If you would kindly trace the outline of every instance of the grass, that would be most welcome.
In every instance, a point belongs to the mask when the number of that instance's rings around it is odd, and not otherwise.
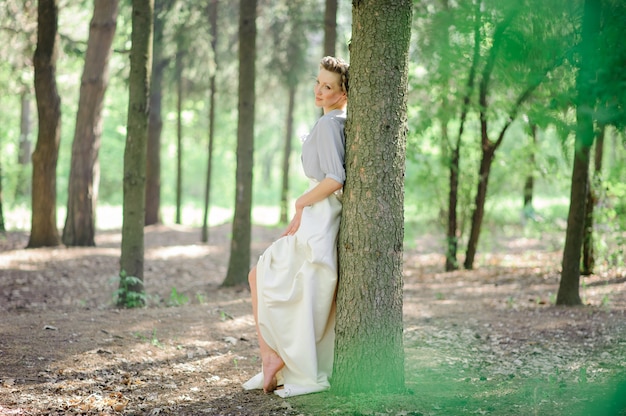
[[[406,374],[407,393],[403,394],[378,395],[374,392],[357,394],[346,397],[335,396],[332,392],[292,398],[293,403],[302,414],[373,415],[480,415],[526,416],[534,415],[605,416],[626,415],[626,382],[615,377],[592,383],[584,381],[574,374],[562,375],[537,374],[529,377],[515,375],[491,374],[483,369],[469,370],[461,366],[437,365],[423,368]]]

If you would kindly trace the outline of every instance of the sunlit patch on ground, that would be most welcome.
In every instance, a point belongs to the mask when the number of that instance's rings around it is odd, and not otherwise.
[[[394,395],[356,395],[346,398],[324,393],[285,400],[256,391],[243,391],[240,384],[261,370],[248,288],[219,288],[227,269],[231,225],[212,226],[208,243],[199,243],[200,229],[187,226],[151,226],[146,228],[145,286],[149,296],[147,309],[116,310],[112,296],[118,285],[120,230],[99,231],[95,247],[24,250],[27,235],[9,235],[0,254],[0,311],[0,415],[103,415],[128,414],[179,415],[217,414],[248,415],[389,415],[398,416],[471,414],[512,415],[592,414],[605,403],[613,403],[619,387],[614,378],[626,372],[626,284],[620,271],[586,277],[580,291],[588,307],[564,308],[553,306],[559,279],[559,252],[535,250],[536,241],[509,241],[509,252],[480,254],[476,270],[443,271],[443,258],[430,236],[424,236],[405,255],[404,282],[404,329],[406,393]],[[251,263],[280,232],[278,228],[255,227]]]

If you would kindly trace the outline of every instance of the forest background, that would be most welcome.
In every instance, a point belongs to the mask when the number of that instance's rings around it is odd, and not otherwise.
[[[488,112],[490,133],[495,136],[507,122],[516,96],[538,69],[553,65],[506,131],[489,176],[483,233],[540,235],[545,232],[565,233],[575,136],[573,49],[579,37],[576,24],[582,4],[554,5],[549,18],[530,11],[515,18],[495,60],[489,88]],[[473,7],[445,3],[416,2],[410,58],[405,213],[406,246],[419,233],[440,232],[443,246],[448,215],[448,193],[451,150],[460,122],[460,107],[472,61]],[[255,122],[253,221],[260,224],[278,224],[289,77],[297,77],[289,191],[295,196],[307,185],[299,171],[298,138],[306,133],[318,115],[311,101],[313,79],[323,48],[324,2],[301,2],[289,8],[285,2],[269,1],[259,3],[257,57],[257,108]],[[161,160],[161,219],[166,224],[176,222],[191,225],[201,225],[207,161],[209,79],[215,70],[205,1],[178,3],[165,1],[163,51],[165,71]],[[30,184],[32,172],[28,157],[36,131],[32,63],[36,35],[36,2],[8,2],[4,2],[0,76],[3,110],[0,116],[2,203],[6,230],[28,230],[30,226]],[[121,2],[110,66],[110,80],[105,99],[102,141],[99,156],[101,169],[98,198],[97,230],[121,227],[123,155],[125,141],[130,38],[129,2]],[[220,6],[216,108],[210,224],[220,224],[232,219],[236,157],[237,6],[229,3]],[[57,76],[62,108],[61,141],[57,168],[58,222],[62,228],[65,218],[71,151],[84,55],[92,10],[90,2],[61,2],[59,29],[62,49],[58,61]],[[595,129],[605,136],[606,157],[594,179],[597,203],[593,226],[598,264],[609,268],[623,264],[623,240],[626,185],[624,135],[620,124],[608,121]],[[480,105],[477,88],[471,97],[459,144],[458,233],[461,250],[470,229],[481,156]],[[350,3],[340,2],[337,15],[337,55],[347,57],[351,25]],[[507,14],[509,6],[486,3],[485,36],[480,53],[488,54],[493,37],[487,35],[497,22],[494,16]],[[286,54],[295,41],[299,50],[296,60]],[[558,64],[550,58],[561,52]]]
[[[477,386],[476,399],[487,393],[480,382],[498,380],[505,391],[523,373],[522,382],[538,377],[552,388],[544,400],[533,385],[531,408],[576,406],[577,388],[603,372],[623,370],[622,333],[625,210],[624,118],[626,54],[621,44],[626,13],[620,1],[586,2],[548,3],[531,0],[523,2],[482,1],[471,3],[415,1],[410,49],[405,190],[405,342],[410,386],[420,385],[424,371],[410,371],[417,357],[427,357],[423,342],[438,338],[445,326],[468,328],[473,343],[483,343],[483,330],[497,322],[511,332],[504,338],[501,329],[484,337],[486,343],[517,344],[521,350],[545,339],[546,357],[553,361],[566,351],[573,356],[552,367],[542,362],[536,374],[519,358],[513,361],[518,370],[506,370],[507,354],[494,362],[494,373],[486,376],[484,362],[475,362],[478,373],[455,379]],[[160,216],[164,224],[184,224],[194,230],[202,223],[210,129],[215,128],[210,222],[221,245],[237,238],[223,231],[233,217],[237,158],[237,34],[238,5],[220,2],[218,23],[210,24],[207,1],[156,1],[158,61],[164,77],[162,114]],[[289,145],[289,195],[298,195],[307,183],[299,171],[298,138],[309,129],[320,113],[312,104],[312,86],[320,57],[324,54],[324,2],[307,1],[260,1],[257,9],[255,146],[253,220],[271,232],[285,219],[283,150]],[[35,2],[4,1],[1,8],[0,87],[3,91],[0,124],[2,228],[9,230],[7,247],[13,249],[30,227],[32,174],[30,157],[36,129],[33,92],[33,57],[37,31]],[[121,227],[125,139],[128,134],[127,117],[131,16],[129,0],[120,3],[104,111],[96,226],[100,238]],[[91,13],[91,3],[59,1],[61,49],[55,69],[62,106],[61,147],[56,169],[58,228],[65,222],[73,136]],[[86,292],[102,294],[101,279],[86,279],[85,265],[109,274],[87,249],[85,263],[45,261],[42,274],[28,266],[49,257],[63,258],[57,250],[7,250],[4,292],[11,308],[46,308],[73,296],[68,288],[58,298],[46,300],[49,285],[94,285]],[[593,290],[594,308],[573,310],[562,316],[560,308],[542,310],[541,318],[531,318],[542,305],[558,303],[553,293],[557,259],[574,225],[585,233],[581,270],[594,276],[581,282],[605,291]],[[23,380],[3,377],[2,384],[21,404],[32,381],[55,375],[38,389],[57,388],[60,378],[71,383],[82,378],[82,370],[60,363],[59,378],[53,365],[32,376],[42,364],[60,359],[41,353],[38,364],[24,366],[20,355],[21,321],[36,315],[7,314],[0,350],[8,369],[26,372]],[[226,358],[218,373],[229,378],[219,388],[238,389],[238,381],[255,368],[254,361],[238,366],[238,360],[254,356],[245,333],[220,339],[221,331],[197,334],[183,346],[178,339],[179,322],[173,317],[166,329],[167,346],[152,333],[149,345],[172,357],[210,338],[219,347],[208,356]],[[198,306],[179,312],[194,320],[205,305],[230,299],[238,304],[235,315],[216,309],[224,320],[234,318],[228,333],[250,327],[247,304],[241,302],[241,292],[211,290],[197,294]],[[170,273],[177,273],[176,285],[208,273],[204,263],[187,275],[178,268],[193,262],[174,259],[175,266],[147,281],[148,291],[168,289]],[[347,57],[351,31],[350,4],[342,3],[337,11],[337,55]],[[94,351],[101,355],[133,357],[132,340],[146,335],[124,334],[109,339],[121,344]],[[438,319],[458,307],[454,320],[437,322],[430,336],[421,331],[431,316],[423,312],[433,304]],[[148,317],[147,326],[166,322],[167,311],[125,311],[125,317]],[[576,346],[579,336],[593,344],[593,351],[562,348],[557,341],[565,333]],[[208,125],[211,76],[217,76],[215,125]],[[48,337],[33,331],[24,346],[47,351]],[[416,254],[423,243],[440,254],[434,274],[429,260]],[[170,377],[173,369],[166,365],[146,386],[159,392],[161,376]],[[445,261],[446,272],[460,267],[457,251],[466,251],[463,267],[479,271],[439,274]],[[574,254],[575,275],[571,304],[578,304],[578,255]],[[202,376],[214,366],[200,368],[192,391],[204,393]],[[99,331],[91,323],[78,327],[79,317],[72,314],[75,333]],[[232,340],[243,342],[233,359],[234,367],[226,371]],[[145,395],[126,384],[134,406],[141,407]],[[573,203],[587,205],[587,218],[571,216]],[[190,301],[172,288],[168,307]],[[458,357],[465,343],[454,342],[443,358]],[[542,254],[521,253],[531,241],[541,242]],[[84,352],[98,342],[95,335],[75,347]],[[526,355],[512,351],[524,360],[545,355],[537,347]],[[80,312],[90,314],[91,302],[77,297]],[[186,232],[164,233],[163,247]],[[529,344],[525,319],[538,326]],[[239,409],[250,396],[238,394],[231,407]],[[508,249],[512,257],[478,256]],[[464,296],[464,289],[474,285],[481,297]],[[60,355],[71,354],[59,331]],[[141,368],[123,365],[123,370],[143,377]],[[59,398],[62,408],[85,402]],[[399,159],[381,153],[382,167]],[[210,392],[215,403],[222,403],[223,390]],[[211,46],[211,28],[220,35],[215,50]],[[572,394],[564,395],[565,381],[575,381]],[[518,407],[528,400],[513,398],[506,406]],[[221,279],[221,265],[206,277]],[[294,91],[294,113],[290,113],[289,94]],[[27,275],[46,283],[28,285]],[[582,303],[588,303],[590,291],[583,291]],[[43,331],[56,331],[58,326],[46,324]],[[443,278],[447,285],[431,291]],[[468,310],[480,316],[467,319]],[[45,408],[45,392],[38,406]],[[521,305],[524,296],[533,304]],[[550,328],[540,326],[547,317]]]

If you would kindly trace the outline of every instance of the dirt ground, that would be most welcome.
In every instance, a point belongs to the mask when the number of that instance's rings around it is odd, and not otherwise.
[[[446,392],[435,391],[428,381],[438,370],[455,371],[466,384],[533,377],[564,382],[593,383],[626,371],[626,281],[623,268],[586,278],[581,293],[588,306],[575,308],[553,307],[559,276],[560,253],[554,241],[521,238],[500,240],[492,252],[479,255],[475,271],[442,272],[443,261],[436,237],[423,237],[405,251],[404,315],[407,389],[417,400],[396,400],[382,409],[362,398],[338,399],[328,392],[317,396],[323,399],[285,399],[255,391],[243,391],[240,385],[260,369],[248,290],[244,288],[219,288],[227,269],[230,225],[212,228],[208,245],[200,243],[200,231],[194,228],[157,226],[146,228],[145,278],[149,307],[122,311],[113,306],[121,237],[119,231],[99,231],[94,248],[52,248],[24,250],[28,237],[21,233],[10,233],[0,240],[0,415],[54,415],[75,414],[98,415],[344,415],[530,414],[522,403],[484,405],[470,398],[458,409],[437,398]],[[281,231],[260,227],[253,229],[253,254],[255,258]],[[534,414],[542,414],[542,408],[559,409],[547,397],[534,403]]]

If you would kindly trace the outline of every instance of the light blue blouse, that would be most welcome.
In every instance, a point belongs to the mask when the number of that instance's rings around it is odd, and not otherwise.
[[[342,110],[333,110],[321,117],[316,123],[309,134],[305,139],[302,146],[302,162],[305,175],[310,178],[321,181],[325,178],[331,178],[342,184],[344,183],[346,178],[345,169],[345,132],[346,112]]]

